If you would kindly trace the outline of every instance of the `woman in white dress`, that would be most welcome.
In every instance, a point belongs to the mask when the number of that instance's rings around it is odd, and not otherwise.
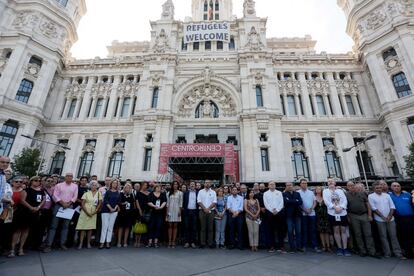
[[[183,205],[183,193],[179,189],[179,183],[175,180],[172,185],[171,190],[167,197],[167,214],[166,221],[169,223],[168,228],[169,248],[175,248],[178,228],[178,223],[182,222],[181,221],[181,213]]]

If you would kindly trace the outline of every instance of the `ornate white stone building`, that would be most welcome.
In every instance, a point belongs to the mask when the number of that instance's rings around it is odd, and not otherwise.
[[[414,97],[411,89],[414,85],[414,2],[409,0],[337,0],[348,19],[347,33],[355,40],[354,52],[345,54],[317,53],[314,49],[315,43],[310,36],[299,38],[267,38],[266,33],[266,18],[257,16],[253,0],[244,0],[244,15],[239,19],[232,14],[232,0],[192,0],[192,22],[229,22],[231,39],[227,42],[213,41],[183,44],[186,22],[174,19],[174,2],[167,0],[163,6],[160,19],[151,22],[151,42],[115,42],[108,47],[109,55],[106,59],[72,60],[68,51],[77,39],[76,27],[86,11],[85,0],[0,0],[0,155],[14,156],[27,146],[40,147],[45,157],[44,172],[56,173],[73,172],[79,175],[118,176],[135,180],[170,179],[159,174],[161,144],[206,143],[234,144],[237,155],[235,167],[237,177],[243,182],[270,181],[290,181],[304,177],[316,182],[325,180],[329,175],[343,181],[361,176],[362,166],[356,151],[344,152],[344,148],[349,147],[371,135],[378,135],[360,148],[368,176],[390,177],[404,175],[404,158],[414,137]],[[230,180],[223,175],[224,158],[170,158],[168,166],[183,178],[212,178]],[[43,144],[37,144],[21,136],[22,134],[66,145],[70,150]]]

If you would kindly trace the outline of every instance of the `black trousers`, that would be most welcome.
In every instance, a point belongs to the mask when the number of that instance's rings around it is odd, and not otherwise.
[[[229,212],[227,216],[229,227],[230,236],[230,240],[231,246],[241,248],[243,247],[243,220],[244,216],[240,213],[237,217],[233,217],[232,213]]]
[[[184,230],[185,234],[185,242],[188,243],[194,243],[197,241],[198,223],[198,213],[199,213],[197,209],[193,210],[184,210],[183,213]]]
[[[408,216],[404,217],[398,216],[397,218],[396,216],[397,231],[400,244],[405,253],[405,256],[409,258],[413,258],[414,256],[413,252],[414,238],[413,234],[414,232],[414,216]]]
[[[270,248],[283,249],[284,247],[284,240],[286,236],[287,231],[286,220],[285,216],[283,212],[281,212],[276,215],[267,210],[266,211],[267,222],[268,228],[268,236],[267,240],[269,249]],[[275,232],[277,232],[277,242],[276,240],[276,236]]]

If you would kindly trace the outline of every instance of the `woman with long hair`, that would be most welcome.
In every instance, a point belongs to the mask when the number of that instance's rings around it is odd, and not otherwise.
[[[133,225],[136,220],[136,207],[135,198],[133,192],[132,185],[128,182],[124,187],[123,191],[121,192],[120,209],[117,219],[118,235],[117,248],[123,247],[127,247],[128,245],[129,236],[131,229]]]
[[[102,196],[98,189],[99,185],[98,182],[93,180],[89,185],[90,189],[88,192],[84,193],[81,199],[81,211],[77,225],[76,230],[80,231],[80,240],[79,244],[78,249],[82,249],[83,244],[86,233],[87,235],[87,248],[90,249],[91,247],[91,241],[92,231],[96,230],[97,224],[97,214],[100,209],[102,205]]]
[[[244,203],[244,209],[246,213],[246,222],[248,230],[249,242],[252,251],[254,252],[258,251],[259,235],[260,211],[260,205],[258,199],[255,198],[254,190],[250,190]]]
[[[319,233],[322,246],[322,250],[326,252],[332,252],[331,249],[330,241],[331,227],[329,221],[327,209],[323,199],[323,191],[322,187],[319,186],[315,188],[316,204],[315,210],[316,214],[317,222],[317,229]]]
[[[154,187],[154,191],[149,196],[148,206],[151,208],[151,216],[149,224],[149,239],[147,247],[151,247],[154,245],[155,249],[159,247],[158,242],[160,236],[163,223],[165,215],[165,208],[167,203],[167,199],[165,194],[161,192],[161,187],[158,183]]]
[[[105,194],[103,202],[103,207],[101,212],[102,222],[101,234],[100,241],[100,245],[99,249],[104,249],[104,244],[106,241],[106,248],[109,249],[111,248],[111,244],[113,232],[114,225],[119,211],[119,206],[120,198],[119,187],[120,185],[119,180],[116,179],[111,181],[109,189]]]
[[[168,248],[175,248],[178,228],[178,225],[181,221],[181,215],[183,204],[183,193],[179,189],[179,184],[176,180],[173,183],[167,199],[167,217],[166,219],[168,223],[168,235],[169,243]]]
[[[15,249],[18,243],[19,245],[18,256],[24,256],[24,248],[29,232],[30,226],[34,231],[38,231],[39,217],[39,211],[44,203],[45,199],[40,180],[40,177],[32,177],[29,182],[29,187],[25,190],[22,189],[23,181],[20,177],[13,181],[13,199],[15,206],[12,224],[14,232],[12,238],[11,249],[9,257],[15,257]],[[38,247],[42,241],[36,241]],[[35,234],[34,237],[39,236]]]
[[[143,223],[147,225],[148,225],[150,218],[150,208],[148,205],[148,200],[150,193],[148,190],[148,184],[147,182],[143,182],[140,187],[140,191],[137,194],[135,199],[136,201],[136,205],[138,213],[137,214],[137,219]],[[135,234],[135,240],[134,247],[139,248],[141,245],[141,234]]]

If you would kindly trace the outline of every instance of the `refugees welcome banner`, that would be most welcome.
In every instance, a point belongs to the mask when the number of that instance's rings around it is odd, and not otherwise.
[[[213,41],[217,41],[230,42],[230,27],[228,22],[205,22],[201,23],[190,23],[185,25],[184,36],[184,42],[185,44],[197,42]]]

